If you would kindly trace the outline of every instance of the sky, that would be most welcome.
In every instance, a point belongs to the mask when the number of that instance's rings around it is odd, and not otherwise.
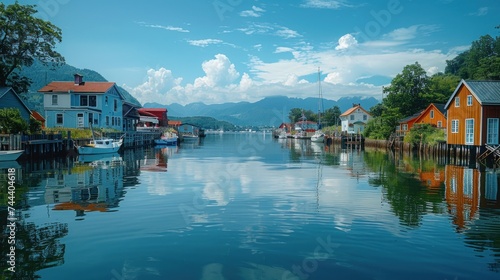
[[[382,98],[382,88],[407,65],[417,62],[431,75],[445,70],[446,62],[469,48],[471,43],[484,35],[500,36],[500,29],[495,29],[500,23],[500,2],[496,0],[384,0],[380,1],[354,0],[271,0],[267,1],[247,0],[193,0],[175,1],[167,0],[119,1],[85,0],[23,0],[21,4],[36,4],[39,12],[36,16],[50,21],[61,29],[63,38],[56,48],[71,66],[96,70],[107,79],[126,89],[142,103],[155,102],[162,104],[202,102],[206,104],[247,101],[255,102],[267,96],[281,95],[301,98],[318,97],[320,90],[323,98],[337,100],[342,97],[354,96]],[[4,4],[12,4],[14,0],[6,0]]]

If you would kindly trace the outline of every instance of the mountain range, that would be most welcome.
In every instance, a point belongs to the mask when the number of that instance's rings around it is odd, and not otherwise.
[[[157,103],[145,103],[144,108],[167,108],[169,118],[195,116],[205,116],[232,123],[241,126],[278,126],[283,122],[288,122],[288,116],[291,109],[296,108],[317,112],[320,107],[320,102],[322,102],[322,108],[328,109],[338,105],[342,113],[356,104],[361,104],[362,107],[368,110],[380,101],[372,97],[368,98],[354,97],[343,97],[336,101],[332,100],[315,98],[294,98],[283,96],[272,96],[253,103],[246,102],[215,104],[208,105],[200,102],[182,105],[175,103],[169,105],[165,105]]]
[[[167,108],[169,117],[172,119],[176,117],[191,117],[195,116],[204,117],[211,117],[221,121],[225,121],[240,126],[276,126],[283,122],[288,120],[289,111],[294,108],[299,108],[312,111],[317,113],[321,101],[321,107],[327,109],[338,106],[343,113],[354,104],[359,104],[368,110],[380,101],[374,98],[344,97],[336,101],[311,97],[306,99],[281,96],[272,96],[253,103],[245,102],[214,104],[209,105],[199,102],[183,105],[175,103],[168,105],[156,103],[147,103],[141,106],[149,108]],[[80,69],[67,64],[56,67],[49,65],[45,65],[37,61],[29,67],[25,67],[21,70],[20,75],[25,76],[31,79],[32,83],[27,94],[20,94],[30,108],[44,114],[43,103],[43,94],[36,92],[51,81],[72,81],[75,73],[83,74],[85,81],[107,81],[103,76],[94,70],[86,69]],[[141,105],[132,95],[122,88],[118,86],[126,101],[140,106]]]

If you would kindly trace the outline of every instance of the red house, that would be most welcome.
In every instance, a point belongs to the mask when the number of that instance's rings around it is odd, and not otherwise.
[[[149,119],[153,118],[157,119],[157,123],[155,123],[155,126],[163,127],[167,127],[168,125],[168,118],[167,114],[168,110],[165,108],[139,108],[138,111],[141,117],[143,116],[148,118]]]

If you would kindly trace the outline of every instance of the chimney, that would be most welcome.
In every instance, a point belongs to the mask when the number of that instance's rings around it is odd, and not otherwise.
[[[74,74],[74,84],[77,85],[82,85],[84,84],[83,80],[83,76],[79,74]]]

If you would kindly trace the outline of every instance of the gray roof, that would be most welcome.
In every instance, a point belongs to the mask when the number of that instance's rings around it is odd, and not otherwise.
[[[462,80],[448,101],[445,107],[448,108],[452,100],[459,90],[462,85],[468,86],[468,88],[478,101],[482,105],[500,105],[500,80],[482,80],[484,81],[470,80],[468,81]]]
[[[482,105],[489,105],[500,104],[500,81],[466,81],[466,84]]]

